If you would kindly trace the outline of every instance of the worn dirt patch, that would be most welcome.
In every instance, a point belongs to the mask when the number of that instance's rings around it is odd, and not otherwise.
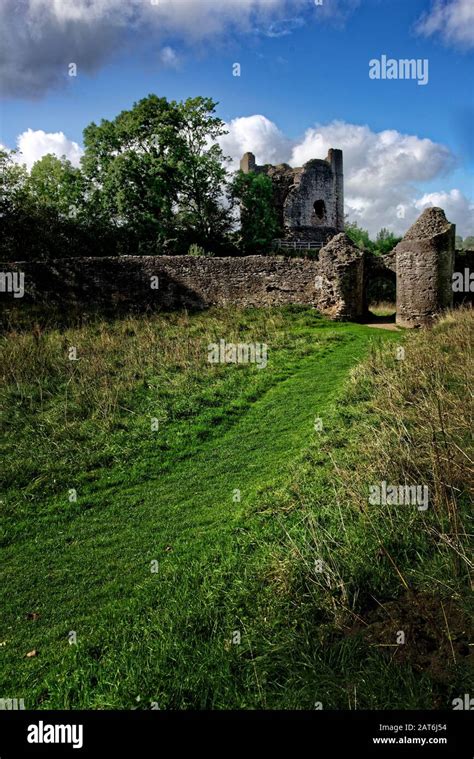
[[[362,326],[366,326],[374,328],[383,329],[391,331],[400,331],[399,327],[398,327],[393,323],[389,322],[387,323],[366,323]]]
[[[473,623],[451,598],[442,599],[426,595],[407,594],[398,599],[386,602],[365,614],[361,614],[361,620],[351,630],[349,634],[360,633],[370,645],[386,651],[393,661],[410,664],[415,670],[426,672],[438,683],[449,683],[454,668],[460,665],[474,668],[474,647],[469,645],[474,642]],[[405,643],[397,643],[401,632],[405,633]]]

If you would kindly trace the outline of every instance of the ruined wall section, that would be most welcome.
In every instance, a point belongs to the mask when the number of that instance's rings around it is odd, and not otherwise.
[[[283,212],[284,226],[290,232],[291,236],[296,236],[300,239],[314,239],[318,232],[336,234],[336,199],[334,193],[334,177],[330,165],[325,161],[316,159],[306,164],[303,168],[294,170],[292,186],[284,202]],[[314,204],[319,202],[324,203],[324,212],[320,211],[319,216]]]
[[[328,153],[327,161],[331,164],[333,176],[333,189],[335,209],[335,226],[338,231],[344,231],[344,187],[343,164],[343,154],[342,150],[331,148]]]
[[[261,166],[256,164],[255,156],[251,153],[246,153],[241,160],[240,169],[245,172],[263,173],[270,177],[273,185],[274,203],[278,221],[284,237],[289,239],[312,241],[325,243],[344,228],[343,151],[331,149],[326,159],[313,159],[300,168],[293,168],[286,164]]]
[[[264,173],[272,180],[274,204],[278,225],[284,235],[285,223],[285,202],[291,191],[294,181],[294,173],[290,166],[286,164],[281,164],[276,166],[266,165],[268,166],[258,167],[259,173]]]
[[[453,305],[452,275],[454,270],[455,242],[455,226],[447,221],[444,211],[440,208],[432,207],[426,209],[408,231],[401,242],[395,247],[397,280],[397,313],[396,320],[399,325],[407,327],[417,327],[431,324],[443,310]]]
[[[323,276],[322,289],[319,304],[319,309],[333,318],[344,320],[359,319],[365,316],[365,257],[363,252],[356,246],[352,242],[345,233],[339,233],[332,238],[328,244],[321,249],[319,257],[320,268]]]
[[[160,256],[62,259],[49,262],[21,262],[0,265],[3,272],[15,271],[24,273],[25,296],[15,300],[11,293],[0,293],[0,300],[4,307],[16,306],[21,308],[23,304],[57,305],[61,308],[100,309],[106,311],[189,308],[205,308],[211,306],[257,307],[296,304],[313,306],[334,319],[356,319],[362,312],[362,296],[357,283],[363,276],[363,255],[347,241],[337,250],[321,251],[321,260],[256,256],[219,258],[184,256]]]

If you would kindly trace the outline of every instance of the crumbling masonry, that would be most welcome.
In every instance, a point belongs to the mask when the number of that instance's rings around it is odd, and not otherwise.
[[[243,172],[264,173],[272,179],[275,205],[283,236],[288,240],[314,243],[311,247],[321,249],[310,258],[290,258],[282,256],[213,257],[173,256],[134,256],[110,258],[66,258],[54,261],[3,263],[0,267],[5,284],[18,271],[25,277],[25,302],[70,306],[81,309],[86,306],[115,311],[120,308],[134,309],[224,306],[252,307],[297,304],[313,306],[332,319],[360,320],[366,317],[368,285],[375,279],[386,276],[397,287],[397,323],[408,328],[429,324],[453,302],[452,283],[455,229],[440,208],[427,208],[391,254],[381,257],[362,252],[343,232],[343,158],[341,150],[330,149],[326,160],[313,159],[300,168],[292,168],[286,164],[258,166],[252,153],[246,153],[240,162]],[[0,287],[0,300],[9,309],[13,294]]]
[[[385,272],[397,280],[397,321],[401,326],[414,327],[431,323],[441,311],[452,304],[452,279],[454,248],[454,225],[449,223],[441,209],[431,208],[425,211],[392,253],[384,257],[369,256],[352,243],[345,233],[336,234],[319,252],[316,258],[290,258],[282,256],[213,257],[175,256],[131,256],[107,258],[67,258],[51,261],[3,263],[0,267],[5,279],[9,272],[23,272],[25,281],[24,299],[14,301],[12,293],[0,291],[0,300],[6,308],[26,302],[80,309],[91,307],[114,312],[121,309],[142,309],[205,308],[212,306],[258,307],[297,304],[312,306],[332,319],[359,320],[365,318],[367,309],[366,298],[367,284],[372,276],[379,276]]]
[[[396,320],[399,325],[406,327],[415,327],[428,325],[445,309],[453,306],[453,296],[452,279],[455,261],[455,226],[447,221],[444,211],[440,208],[427,208],[410,228],[395,249],[396,270],[397,280],[396,286],[397,298]]]
[[[252,152],[244,153],[240,165],[241,170],[245,173],[253,172],[267,175],[272,181],[275,207],[277,218],[283,237],[289,240],[295,240],[324,243],[336,234],[344,229],[343,155],[341,150],[331,148],[326,159],[313,159],[300,168],[292,168],[287,164],[258,166]]]

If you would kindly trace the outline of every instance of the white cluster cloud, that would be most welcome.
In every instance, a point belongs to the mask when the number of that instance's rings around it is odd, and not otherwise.
[[[384,226],[398,234],[403,234],[424,208],[435,205],[443,207],[449,219],[457,225],[457,232],[463,236],[474,235],[474,203],[457,188],[424,193],[417,187],[420,183],[442,179],[455,165],[455,158],[447,147],[416,135],[405,135],[395,130],[372,131],[369,127],[338,121],[308,129],[300,140],[290,140],[275,123],[262,115],[254,115],[233,119],[227,126],[228,133],[220,138],[220,144],[225,155],[231,158],[230,169],[236,170],[244,153],[250,151],[254,153],[258,164],[273,163],[288,163],[293,166],[300,166],[312,158],[325,158],[330,147],[342,149],[344,153],[345,199],[345,210],[351,221],[356,221],[373,236]],[[29,129],[18,136],[17,143],[20,152],[16,159],[30,168],[34,162],[47,153],[66,157],[77,167],[83,151],[77,143],[67,138],[63,132],[50,133]]]
[[[79,144],[67,138],[63,132],[47,133],[42,130],[35,130],[30,129],[20,134],[17,139],[17,147],[20,152],[17,156],[18,162],[26,165],[29,170],[37,160],[47,154],[52,154],[60,158],[65,155],[71,162],[74,166],[79,166],[80,159],[83,151]]]
[[[427,207],[432,206],[437,206],[442,207],[445,211],[448,219],[455,222],[459,219],[457,233],[465,237],[474,235],[474,202],[469,200],[459,189],[453,189],[448,192],[437,192],[425,194],[415,202],[416,209],[421,212]]]
[[[439,34],[446,43],[466,48],[474,47],[474,0],[434,0],[431,10],[422,16],[417,25],[417,31],[424,36]]]
[[[445,208],[449,219],[458,225],[458,232],[464,236],[474,233],[474,206],[459,189],[419,195],[418,184],[440,179],[455,167],[455,157],[446,146],[415,135],[405,135],[395,130],[372,131],[369,127],[338,121],[308,129],[301,140],[290,141],[274,123],[261,114],[235,119],[228,124],[229,134],[220,140],[224,153],[232,158],[232,168],[237,168],[243,152],[254,152],[258,164],[286,162],[293,166],[300,166],[312,158],[325,158],[330,147],[342,149],[344,153],[345,199],[345,210],[351,221],[356,221],[374,235],[384,226],[399,234],[403,234],[424,208],[430,205],[439,205]]]
[[[0,81],[4,95],[34,97],[42,95],[49,88],[67,81],[68,63],[76,63],[79,74],[94,72],[117,51],[121,49],[121,41],[126,37],[128,45],[134,38],[154,40],[169,66],[171,48],[163,47],[172,38],[184,43],[200,43],[235,31],[275,35],[288,34],[301,26],[310,14],[317,19],[342,18],[359,4],[360,0],[332,0],[317,8],[307,0],[0,0]]]
[[[223,136],[220,140],[220,144],[225,155],[231,158],[230,168],[234,170],[238,169],[241,157],[246,152],[254,152],[258,164],[288,162],[291,155],[292,143],[278,128],[272,121],[262,115],[251,115],[253,116],[236,118],[227,125],[228,134]]]

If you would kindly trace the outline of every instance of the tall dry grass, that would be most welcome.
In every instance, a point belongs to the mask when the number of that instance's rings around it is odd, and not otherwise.
[[[205,317],[197,315],[191,318],[186,312],[165,315],[127,316],[114,321],[99,319],[77,326],[60,329],[54,326],[43,327],[36,324],[29,330],[11,328],[0,337],[1,370],[0,377],[0,396],[11,407],[12,393],[17,404],[35,413],[44,408],[48,401],[62,396],[62,410],[65,421],[79,414],[101,419],[103,423],[113,423],[121,401],[128,392],[149,381],[162,380],[170,390],[187,385],[191,376],[208,375],[211,371],[207,358],[207,344],[221,338],[238,343],[243,331],[247,340],[260,340],[284,331],[284,319],[280,314],[260,313],[253,320],[241,311],[229,309],[207,313]],[[70,360],[70,348],[76,348],[77,360]],[[277,341],[282,342],[283,336],[279,333]]]
[[[286,567],[294,577],[291,593],[303,593],[312,612],[338,628],[351,627],[368,608],[404,594],[416,599],[419,593],[454,599],[462,609],[468,605],[472,576],[472,499],[474,475],[472,439],[474,314],[469,308],[448,313],[431,329],[400,333],[400,337],[375,347],[366,360],[354,369],[338,416],[327,423],[328,432],[315,447],[312,461],[298,485],[298,503],[306,525],[302,535],[292,534],[286,555],[300,558]],[[374,505],[369,502],[370,487],[384,482],[398,486],[428,486],[429,504],[425,511],[407,503]]]
[[[474,315],[471,308],[450,312],[432,329],[407,334],[399,345],[385,345],[382,349],[372,353],[368,361],[353,372],[351,394],[353,399],[372,396],[369,406],[371,411],[360,446],[361,468],[342,477],[362,510],[368,511],[366,482],[382,479],[391,483],[405,485],[428,485],[429,507],[434,517],[426,525],[438,546],[444,544],[452,553],[458,570],[473,567],[467,550],[468,530],[463,514],[473,493],[474,467],[472,442],[473,418],[473,361]]]

